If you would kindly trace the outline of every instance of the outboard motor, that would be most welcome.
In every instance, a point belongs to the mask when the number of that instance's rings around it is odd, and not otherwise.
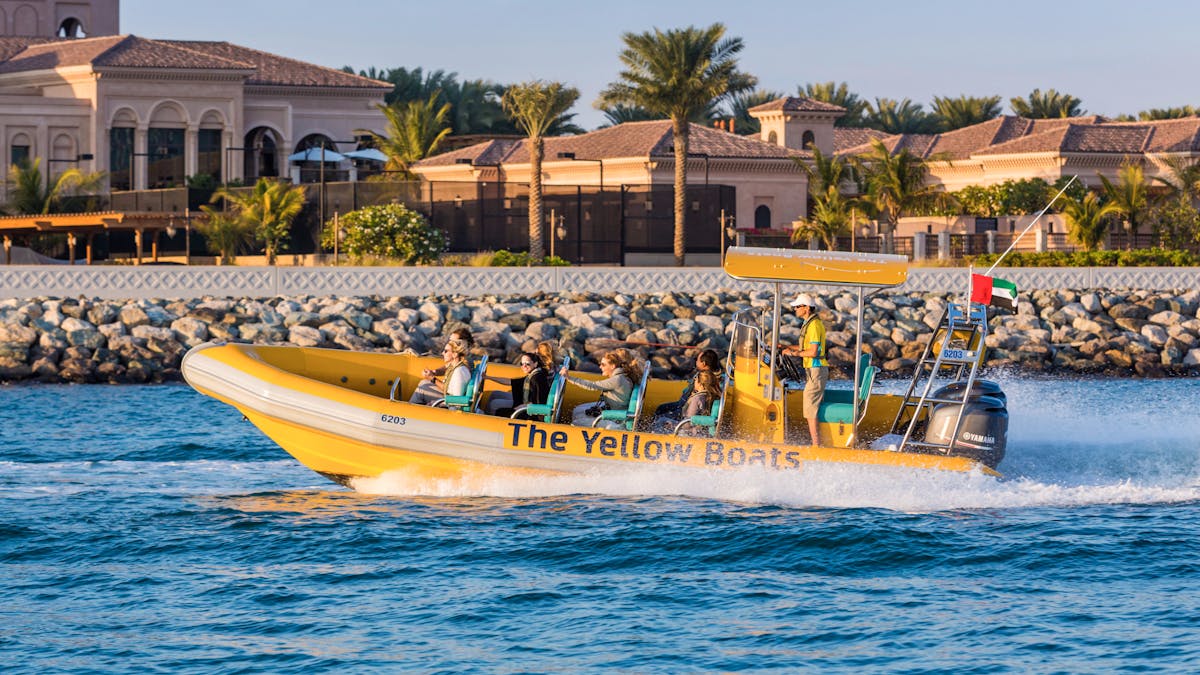
[[[994,469],[1003,458],[1006,450],[1008,419],[1005,396],[998,384],[985,380],[976,380],[971,389],[955,441],[955,454],[974,458]],[[927,425],[926,442],[948,444],[962,403],[940,403],[933,408]],[[965,381],[959,381],[938,389],[930,397],[945,400],[962,398]]]

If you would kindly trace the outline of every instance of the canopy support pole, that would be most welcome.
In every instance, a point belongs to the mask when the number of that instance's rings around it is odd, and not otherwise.
[[[862,341],[863,337],[864,295],[864,289],[860,286],[858,290],[856,333],[854,364],[854,376],[852,382],[853,395],[852,400],[852,432],[851,439],[853,443],[858,441],[858,414],[860,403],[860,396],[861,358],[863,351]]]
[[[768,400],[772,401],[776,401],[776,368],[778,355],[779,329],[781,321],[781,284],[775,281],[774,286],[773,317],[771,339],[771,359],[768,383]]]

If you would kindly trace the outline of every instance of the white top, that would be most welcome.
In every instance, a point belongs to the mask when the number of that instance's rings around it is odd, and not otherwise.
[[[460,365],[454,369],[446,381],[445,392],[445,396],[461,396],[465,395],[467,386],[471,379],[471,371],[464,365]]]

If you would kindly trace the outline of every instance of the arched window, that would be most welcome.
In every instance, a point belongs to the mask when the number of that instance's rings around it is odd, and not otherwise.
[[[754,227],[757,229],[770,229],[771,225],[771,211],[769,207],[765,205],[760,205],[755,209],[754,216]]]
[[[806,130],[802,136],[802,140],[801,145],[802,149],[807,149],[814,144],[815,140],[815,136],[811,130]]]
[[[778,137],[776,131],[773,130],[768,133],[768,142],[772,144],[778,144]]]
[[[77,19],[72,17],[63,20],[58,29],[57,33],[57,37],[64,38],[83,38],[87,36],[82,23]]]

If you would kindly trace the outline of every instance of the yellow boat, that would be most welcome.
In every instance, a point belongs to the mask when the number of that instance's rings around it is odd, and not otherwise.
[[[506,378],[522,376],[515,365],[480,363],[465,398],[438,407],[409,404],[406,397],[419,383],[423,369],[442,365],[435,357],[296,347],[206,343],[190,350],[181,365],[185,379],[194,389],[231,405],[301,463],[340,484],[397,471],[417,480],[489,481],[507,475],[554,475],[630,466],[757,470],[798,474],[815,461],[992,474],[1003,451],[1003,427],[983,453],[977,447],[985,434],[962,433],[959,427],[968,416],[975,366],[982,361],[982,336],[951,325],[934,336],[935,363],[923,392],[919,376],[902,396],[871,392],[874,368],[864,356],[855,366],[854,388],[828,391],[819,415],[822,437],[831,441],[828,447],[807,446],[802,394],[776,370],[779,326],[781,286],[791,283],[826,284],[859,289],[859,355],[861,344],[863,290],[897,286],[906,280],[907,260],[899,256],[734,247],[727,252],[725,269],[733,278],[774,283],[776,293],[773,313],[739,312],[731,326],[724,395],[710,415],[692,419],[708,431],[700,437],[646,431],[654,407],[679,398],[684,382],[642,378],[628,411],[608,411],[621,425],[617,430],[569,425],[572,407],[594,400],[595,394],[555,379],[548,404],[529,408],[529,419],[500,418],[475,412],[499,386],[482,378],[483,373]],[[961,398],[931,395],[937,375],[957,368]],[[939,349],[966,338],[966,359],[942,364]],[[953,407],[958,400],[960,411],[940,426],[941,440],[932,438],[939,408]],[[890,446],[872,450],[866,442],[892,433]]]

